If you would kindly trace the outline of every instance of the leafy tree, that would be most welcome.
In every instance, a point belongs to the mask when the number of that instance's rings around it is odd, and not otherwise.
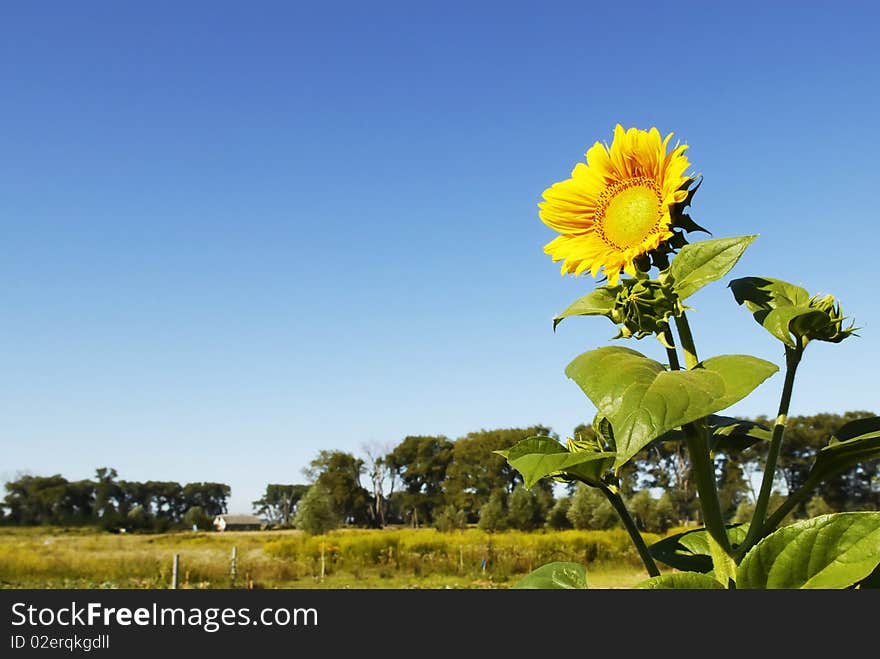
[[[572,524],[568,517],[568,513],[571,506],[572,498],[569,496],[564,496],[557,499],[547,515],[546,525],[549,529],[558,530],[568,529],[572,528]]]
[[[537,528],[542,522],[541,507],[538,502],[537,495],[521,486],[517,486],[508,497],[508,511],[507,518],[509,527],[519,530],[528,531]]]
[[[204,509],[199,506],[193,506],[184,514],[183,521],[187,528],[191,528],[194,527],[201,530],[206,530],[211,528],[213,518],[207,515]]]
[[[747,498],[749,493],[749,486],[743,473],[741,456],[735,453],[721,454],[716,460],[716,469],[718,488],[718,495],[724,517],[728,518],[732,516],[741,502]]]
[[[310,487],[299,503],[294,521],[295,527],[311,535],[321,535],[339,526],[341,521],[331,492],[320,482]]]
[[[599,530],[611,528],[619,524],[619,518],[610,503],[600,491],[580,483],[572,496],[571,503],[567,515],[573,527],[577,529],[595,529]]]
[[[205,514],[212,518],[227,512],[227,500],[231,492],[230,488],[227,484],[207,482],[197,482],[184,485],[180,494],[182,499],[181,506],[186,509],[193,507],[199,507],[203,509]]]
[[[442,532],[464,529],[467,521],[464,511],[457,510],[453,505],[448,505],[434,515],[434,524],[437,529]]]
[[[312,482],[320,485],[329,495],[337,517],[343,522],[358,525],[366,524],[368,520],[369,492],[359,483],[363,468],[363,461],[348,453],[340,451],[322,450],[316,458],[312,460],[305,472]]]
[[[550,434],[550,429],[541,425],[527,428],[510,428],[472,432],[454,442],[452,460],[447,469],[444,486],[448,502],[467,512],[472,520],[495,493],[506,494],[511,492],[517,484],[523,483],[518,472],[508,465],[507,461],[493,451],[506,449],[530,436]],[[552,491],[552,484],[545,479],[537,486]]]
[[[298,503],[309,489],[308,485],[267,484],[264,496],[252,503],[255,514],[264,516],[272,523],[284,526],[290,526],[293,517]]]
[[[504,503],[505,503],[505,495],[499,491],[495,491],[490,496],[488,500],[480,509],[478,527],[484,531],[490,532],[503,531],[507,526],[507,522]]]
[[[453,456],[453,443],[443,436],[408,436],[385,457],[384,462],[392,473],[402,482],[403,492],[397,499],[398,504],[407,512],[413,527],[432,519],[435,509],[439,509],[444,503],[443,483]]]
[[[101,467],[96,469],[94,487],[94,513],[105,526],[112,526],[118,522],[117,507],[113,504],[121,499],[121,491],[115,479],[119,476],[114,468]]]

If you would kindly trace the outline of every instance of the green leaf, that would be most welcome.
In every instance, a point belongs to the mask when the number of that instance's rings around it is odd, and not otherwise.
[[[716,579],[705,574],[694,572],[683,572],[679,573],[667,574],[651,578],[634,586],[635,589],[725,589]]]
[[[681,301],[685,299],[707,284],[719,279],[732,269],[749,245],[757,235],[735,237],[707,240],[685,245],[675,257],[670,266],[669,271],[673,278],[672,286]]]
[[[581,473],[598,481],[602,473],[610,467],[615,454],[608,452],[590,452],[584,451],[570,452],[555,439],[547,437],[533,437],[522,441],[507,450],[494,451],[505,457],[511,465],[523,476],[525,489],[529,489],[544,477],[561,473],[570,473],[575,476]]]
[[[581,564],[567,562],[554,562],[545,565],[528,574],[512,587],[516,589],[588,589],[586,570]]]
[[[723,409],[742,399],[778,369],[774,364],[754,357],[742,355],[728,355],[708,359],[687,371],[666,371],[664,365],[628,348],[610,346],[587,352],[574,359],[566,369],[566,375],[577,383],[596,407],[600,415],[607,417],[613,428],[617,452],[614,467],[619,468],[650,442],[664,433]]]
[[[557,326],[564,318],[577,315],[600,315],[609,317],[614,308],[616,299],[621,287],[619,286],[603,286],[597,288],[587,295],[577,300],[553,319],[553,328],[555,332]]]
[[[880,512],[852,512],[825,515],[801,521],[776,531],[762,540],[745,555],[738,569],[737,587],[756,589],[840,589],[849,587],[870,575],[880,562]]]
[[[649,549],[652,556],[670,566],[679,570],[706,573],[711,571],[713,567],[709,534],[703,527],[667,537],[653,544]],[[736,546],[744,541],[748,530],[748,524],[727,526],[728,536],[732,545]]]
[[[844,318],[833,296],[813,297],[803,288],[784,281],[767,277],[747,277],[731,281],[729,285],[737,302],[745,305],[753,314],[755,320],[774,336],[791,348],[796,348],[799,340],[803,346],[810,340],[819,340],[837,343],[854,333],[854,327],[843,328]]]
[[[870,460],[880,458],[880,417],[869,417],[850,422],[841,427],[830,440],[828,445],[822,448],[818,453],[814,464],[808,477],[817,483],[860,463]]]

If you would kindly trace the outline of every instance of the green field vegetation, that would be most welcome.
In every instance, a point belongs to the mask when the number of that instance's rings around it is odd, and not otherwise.
[[[179,588],[508,588],[529,571],[549,561],[562,560],[587,564],[592,588],[627,588],[647,577],[624,530],[529,533],[511,531],[491,534],[475,529],[443,533],[433,529],[338,530],[323,536],[310,536],[295,530],[254,532],[183,532],[159,534],[111,534],[90,529],[46,527],[0,528],[0,588],[169,588],[174,554],[180,554]],[[230,561],[233,545],[237,552],[235,584],[230,577]],[[660,536],[646,535],[648,543]]]

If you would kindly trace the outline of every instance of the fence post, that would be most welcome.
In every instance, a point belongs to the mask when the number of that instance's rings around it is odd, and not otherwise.
[[[173,558],[172,581],[171,585],[171,589],[177,589],[178,584],[179,564],[179,554],[175,553]]]
[[[233,545],[231,555],[231,570],[230,572],[232,584],[234,587],[236,578],[236,568],[237,550],[236,546]]]

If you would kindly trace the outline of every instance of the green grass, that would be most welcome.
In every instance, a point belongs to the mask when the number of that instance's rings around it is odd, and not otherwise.
[[[568,560],[586,564],[591,588],[628,588],[647,577],[623,531],[569,531],[550,533],[505,532],[490,535],[475,529],[444,534],[432,529],[366,530],[346,529],[315,537],[293,530],[250,532],[191,532],[115,535],[90,529],[37,527],[31,528],[0,527],[0,588],[166,588],[170,586],[173,554],[180,554],[179,587],[184,588],[409,588],[508,588],[530,570],[553,560]],[[233,585],[230,575],[230,559],[233,546],[237,549],[237,579]]]

